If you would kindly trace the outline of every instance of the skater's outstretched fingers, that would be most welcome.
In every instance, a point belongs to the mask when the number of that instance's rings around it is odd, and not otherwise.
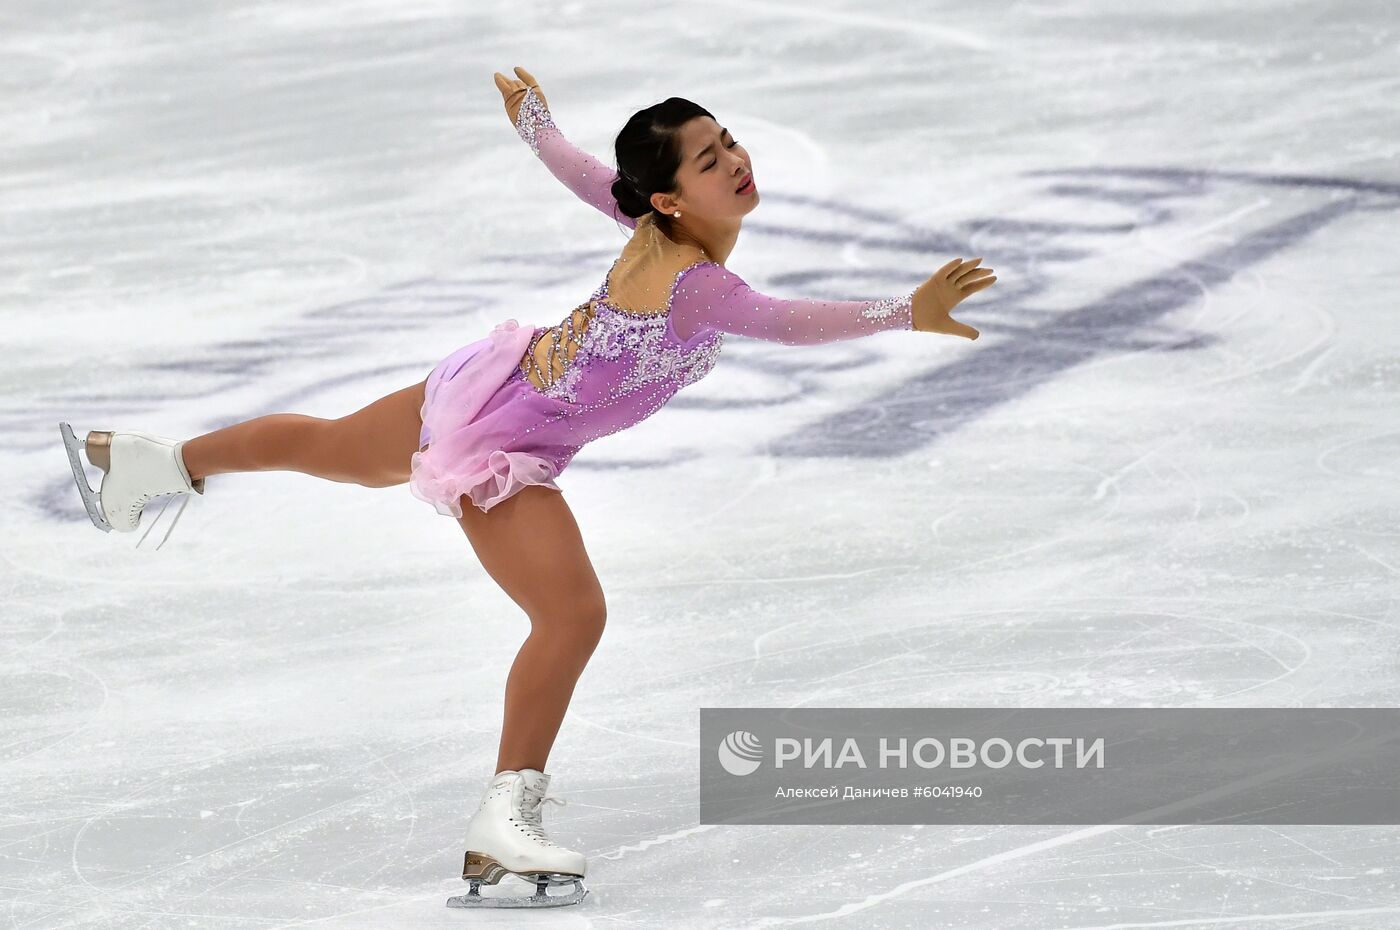
[[[524,99],[527,89],[532,88],[544,106],[548,109],[548,103],[535,78],[523,68],[517,66],[513,69],[518,77],[514,79],[507,77],[500,72],[495,72],[494,77],[496,85],[502,94],[506,111],[513,124],[517,121],[518,113]]]
[[[962,290],[964,297],[990,286],[998,279],[988,271],[988,274],[974,279],[965,279],[962,284]]]
[[[956,258],[944,264],[922,285],[914,292],[912,311],[915,330],[945,333],[975,340],[980,334],[978,330],[951,317],[950,311],[967,296],[988,286],[996,280],[990,269],[977,267],[981,257],[966,261]]]
[[[527,86],[535,89],[537,93],[541,95],[543,101],[543,94],[539,87],[538,81],[526,70],[518,65],[513,68],[516,74]]]
[[[982,261],[981,257],[964,263],[950,275],[957,283],[964,297],[991,285],[996,279],[991,268],[979,268],[975,266]]]

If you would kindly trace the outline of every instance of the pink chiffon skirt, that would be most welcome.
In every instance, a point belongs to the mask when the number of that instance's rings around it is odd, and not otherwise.
[[[559,467],[553,457],[517,445],[526,429],[548,415],[548,402],[526,379],[513,377],[535,331],[511,319],[498,324],[487,337],[464,346],[441,361],[427,378],[419,451],[412,455],[409,488],[415,497],[433,505],[440,515],[462,517],[461,498],[464,494],[483,512],[530,485],[540,485],[560,490],[554,479]]]

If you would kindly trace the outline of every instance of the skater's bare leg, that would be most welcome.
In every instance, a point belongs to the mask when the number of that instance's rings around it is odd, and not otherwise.
[[[495,772],[532,768],[543,771],[576,683],[602,635],[607,614],[602,588],[587,554],[577,525],[561,491],[530,485],[483,513],[466,495],[460,501],[463,513],[460,523],[483,567],[530,619],[532,630],[520,649],[507,679],[503,728]]]
[[[291,470],[336,481],[372,487],[389,487],[409,480],[411,455],[418,450],[426,380],[388,395],[347,416],[329,419],[286,413],[258,417],[187,440],[181,450],[191,480],[222,473],[273,470]]]

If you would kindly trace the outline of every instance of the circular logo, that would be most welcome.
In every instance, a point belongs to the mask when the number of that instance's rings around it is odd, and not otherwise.
[[[750,774],[758,768],[761,763],[762,753],[761,743],[757,736],[747,731],[734,731],[724,738],[719,747],[718,755],[721,765],[729,774],[739,776]]]

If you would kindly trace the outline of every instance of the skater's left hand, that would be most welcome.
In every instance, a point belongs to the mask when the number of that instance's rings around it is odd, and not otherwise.
[[[513,126],[517,121],[518,113],[524,99],[527,88],[532,88],[547,110],[549,106],[535,78],[523,68],[516,66],[513,71],[523,80],[510,79],[497,71],[494,76],[496,85],[502,93],[506,110]]]
[[[914,330],[957,335],[973,341],[981,334],[975,328],[952,318],[949,312],[967,297],[991,285],[997,280],[990,268],[975,267],[982,261],[981,257],[966,261],[956,258],[948,262],[915,291],[912,296],[912,321]]]

